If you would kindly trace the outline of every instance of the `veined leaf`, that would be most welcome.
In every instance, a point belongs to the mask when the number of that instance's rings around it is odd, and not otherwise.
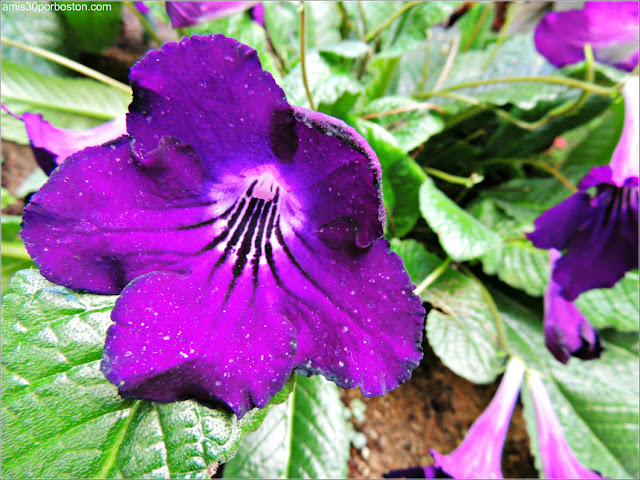
[[[224,478],[346,478],[349,455],[349,438],[343,413],[344,407],[340,399],[338,388],[332,383],[318,376],[308,378],[298,377],[293,393],[285,403],[272,407],[258,430],[247,437],[235,458],[225,465]]]

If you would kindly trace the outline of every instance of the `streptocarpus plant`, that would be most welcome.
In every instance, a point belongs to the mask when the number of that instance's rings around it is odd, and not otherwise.
[[[27,248],[45,277],[59,284],[96,293],[122,293],[114,307],[101,369],[123,396],[164,402],[193,398],[208,406],[224,403],[241,416],[252,407],[264,407],[294,371],[305,375],[320,374],[347,388],[358,386],[365,395],[382,395],[407,380],[420,359],[424,311],[399,257],[390,251],[388,241],[381,239],[384,219],[380,167],[374,152],[353,129],[334,118],[290,106],[269,73],[262,71],[255,50],[220,35],[190,38],[149,53],[131,69],[134,98],[127,117],[127,134],[101,146],[89,148],[66,159],[25,209],[22,235]]]

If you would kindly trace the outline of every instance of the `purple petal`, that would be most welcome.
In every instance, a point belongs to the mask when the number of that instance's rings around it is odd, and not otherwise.
[[[586,2],[584,9],[548,13],[538,25],[535,32],[535,44],[539,52],[553,64],[559,67],[584,60],[584,45],[591,44],[595,59],[628,71],[633,70],[638,62],[638,4],[634,2]]]
[[[359,386],[365,395],[381,395],[408,379],[420,359],[424,311],[400,259],[380,237],[384,220],[378,159],[360,135],[339,120],[299,108],[291,108],[270,75],[262,71],[255,51],[231,39],[216,36],[190,38],[149,54],[131,70],[134,99],[128,118],[129,136],[75,154],[62,164],[25,209],[23,232],[25,244],[47,278],[64,285],[100,293],[123,293],[115,308],[105,350],[103,370],[124,396],[160,401],[194,398],[207,405],[226,403],[240,416],[253,406],[264,406],[294,370],[306,375],[320,373],[346,387]]]
[[[530,374],[527,378],[527,383],[532,397],[536,418],[538,437],[538,444],[545,477],[551,479],[579,478],[584,479],[598,479],[602,477],[595,472],[585,467],[576,459],[567,442],[563,431],[545,387],[538,375]]]
[[[84,130],[72,130],[55,127],[43,119],[41,114],[24,113],[22,116],[35,158],[42,169],[49,175],[53,169],[69,156],[87,147],[99,145],[115,139],[126,133],[125,117],[119,117],[99,126]]]
[[[625,85],[622,91],[624,99],[625,109],[624,127],[610,163],[612,174],[612,179],[615,185],[620,187],[630,178],[636,178],[636,186],[639,173],[640,164],[637,159],[640,158],[639,138],[640,134],[639,131],[640,87],[638,77],[634,76],[629,79]]]
[[[146,5],[144,1],[139,1],[137,2],[133,2],[134,6],[144,15],[146,15],[150,12],[150,8]]]
[[[543,249],[554,248],[560,250],[565,249],[575,234],[585,221],[587,221],[592,213],[591,198],[587,192],[577,192],[569,197],[559,204],[551,208],[538,217],[534,222],[535,231],[527,234],[527,236],[536,247]]]
[[[202,1],[198,2],[184,1],[168,1],[166,4],[166,10],[171,22],[172,28],[183,28],[218,19],[227,17],[246,10],[258,3],[254,1]]]
[[[154,149],[162,136],[172,136],[191,146],[204,161],[205,174],[208,178],[222,182],[227,175],[251,169],[269,162],[276,164],[283,162],[290,163],[297,147],[293,114],[282,90],[275,82],[270,74],[262,69],[256,51],[222,35],[208,37],[193,36],[178,43],[165,44],[160,51],[151,51],[131,69],[130,79],[134,93],[127,117],[128,132],[135,140],[135,152],[141,156]]]
[[[432,449],[431,453],[435,460],[435,468],[454,478],[502,478],[501,467],[501,454],[513,410],[519,394],[521,384],[525,369],[524,365],[520,359],[513,357],[508,365],[498,390],[490,404],[470,428],[462,443],[451,453],[447,455],[443,455]]]
[[[253,7],[250,11],[250,14],[253,20],[259,25],[263,27],[265,26],[264,21],[265,12],[264,7],[261,3],[259,3]]]
[[[551,279],[545,293],[545,310],[544,325],[546,345],[557,360],[566,364],[571,356],[585,360],[598,358],[603,349],[597,332],[572,302],[568,301],[560,294],[562,287]],[[561,255],[557,250],[551,249],[549,255],[552,267]]]
[[[118,386],[121,396],[163,402],[192,399],[214,408],[224,401],[240,417],[254,406],[263,408],[273,395],[283,388],[292,371],[296,348],[296,333],[285,312],[270,303],[270,289],[267,285],[255,289],[251,279],[239,279],[232,295],[228,297],[226,285],[231,281],[232,272],[220,270],[214,282],[208,282],[197,273],[192,277],[156,272],[140,277],[125,288],[112,313],[115,324],[109,328],[103,358],[102,369],[108,379]]]
[[[575,300],[579,294],[590,289],[611,287],[629,271],[638,268],[638,187],[626,187],[620,188],[602,183],[598,188],[598,194],[592,201],[590,218],[574,234],[568,243],[566,253],[556,262],[552,279],[562,287],[562,295],[569,301]]]
[[[147,157],[146,164],[132,157],[128,137],[124,136],[112,143],[86,149],[70,157],[54,171],[48,182],[34,195],[25,209],[22,234],[27,249],[45,277],[54,282],[76,289],[82,289],[97,293],[119,293],[125,285],[138,276],[155,270],[189,272],[197,259],[194,255],[211,240],[203,231],[185,229],[209,218],[212,201],[201,190],[202,173],[199,161],[190,148],[168,139],[162,142],[155,155]]]

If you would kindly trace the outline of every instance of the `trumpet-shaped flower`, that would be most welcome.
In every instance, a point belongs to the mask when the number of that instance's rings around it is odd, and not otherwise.
[[[201,23],[223,18],[251,9],[250,13],[252,17],[259,25],[263,26],[264,9],[258,2],[252,1],[168,1],[166,4],[166,10],[171,22],[172,28],[181,28],[193,26]]]
[[[548,348],[557,360],[566,364],[571,356],[585,360],[598,358],[603,349],[597,332],[580,311],[573,302],[568,301],[560,294],[561,288],[556,282],[550,279],[544,298],[545,313],[544,320],[545,341]],[[549,256],[552,267],[562,254],[554,249],[550,249]]]
[[[479,478],[483,479],[496,478],[502,478],[501,465],[502,450],[510,421],[519,393],[525,369],[523,362],[514,356],[510,361],[497,391],[490,404],[470,428],[462,443],[450,454],[443,455],[432,449],[431,453],[435,461],[434,465],[392,471],[386,474],[386,478]]]
[[[575,457],[569,446],[548,394],[542,381],[536,373],[527,374],[527,382],[533,403],[536,420],[538,445],[545,477],[549,479],[595,479],[602,478],[599,474],[583,466]]]
[[[535,43],[539,52],[553,64],[559,67],[585,60],[584,48],[587,44],[591,45],[596,60],[631,72],[638,64],[639,15],[638,2],[616,1],[586,2],[582,10],[573,10],[548,13],[537,26],[535,33]]]
[[[127,134],[101,146],[88,148],[66,159],[26,207],[22,234],[27,248],[47,279],[69,287],[104,294],[122,293],[115,305],[103,355],[102,370],[123,396],[164,402],[192,398],[206,405],[227,404],[241,417],[251,407],[264,407],[294,371],[304,375],[321,374],[343,387],[359,387],[366,396],[383,394],[407,380],[420,359],[424,309],[400,260],[382,237],[384,221],[380,165],[375,154],[358,133],[337,119],[289,105],[282,90],[261,67],[256,51],[234,40],[218,35],[185,39],[149,53],[130,70],[133,99],[127,118]]]
[[[579,191],[541,215],[534,221],[535,231],[527,235],[537,248],[566,250],[562,257],[556,261],[553,271],[553,281],[562,287],[561,293],[566,300],[573,301],[581,293],[590,289],[611,287],[630,270],[638,268],[638,116],[638,102],[639,90],[638,77],[632,77],[624,87],[625,111],[624,128],[609,165],[592,168],[579,184]],[[587,190],[593,187],[597,190],[593,198]]]

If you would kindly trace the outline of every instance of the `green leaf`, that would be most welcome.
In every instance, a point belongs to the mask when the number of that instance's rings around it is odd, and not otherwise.
[[[580,295],[576,301],[576,305],[589,321],[598,329],[610,327],[620,331],[637,332],[639,328],[640,311],[639,306],[639,294],[640,290],[638,272],[628,272],[626,276],[609,289],[603,289],[591,290]]]
[[[486,226],[501,236],[503,241],[497,248],[489,251],[480,257],[485,274],[496,275],[503,281],[511,286],[525,291],[530,295],[537,296],[543,295],[548,281],[550,269],[547,251],[536,248],[525,236],[525,232],[533,230],[532,223],[533,219],[542,212],[534,208],[528,208],[518,205],[513,205],[490,198],[486,198],[480,202],[475,203],[469,210],[471,214]]]
[[[342,40],[333,44],[319,45],[318,50],[323,53],[329,53],[343,58],[354,59],[360,58],[367,54],[370,48],[368,44],[365,42],[358,40],[348,39],[350,40]]]
[[[102,10],[82,11],[70,8],[78,4],[71,1],[58,1],[58,6],[67,8],[59,11],[69,31],[69,39],[78,49],[90,52],[99,53],[113,44],[119,35],[121,30],[123,4],[119,2],[100,2]]]
[[[357,119],[356,124],[358,130],[376,153],[382,166],[383,180],[383,192],[385,196],[385,205],[387,209],[387,226],[392,236],[401,237],[410,232],[419,217],[419,198],[418,194],[420,186],[427,177],[417,163],[396,145],[393,136],[382,127],[372,122]],[[392,202],[388,201],[391,196]]]
[[[422,299],[434,307],[428,312],[426,330],[430,346],[446,366],[457,374],[473,382],[480,383],[490,383],[500,372],[502,354],[497,343],[497,332],[492,315],[478,285],[470,278],[450,267],[431,285],[419,294]],[[442,263],[441,259],[426,250],[423,245],[413,240],[402,241],[395,239],[391,243],[392,249],[402,257],[413,282],[417,284]]]
[[[116,297],[79,293],[50,283],[33,270],[19,272],[10,285],[14,292],[3,297],[2,336],[2,427],[3,437],[2,462],[4,475],[13,478],[179,478],[188,477],[209,478],[213,467],[232,458],[247,432],[256,430],[266,414],[266,410],[253,409],[240,420],[231,411],[208,409],[190,401],[163,404],[119,398],[115,387],[100,373],[100,361],[107,328],[111,323],[110,316]],[[283,401],[289,393],[286,389],[271,402]]]
[[[474,259],[500,246],[500,237],[462,209],[437,188],[434,182],[427,177],[420,188],[419,196],[421,213],[429,225],[436,233],[443,248],[451,258],[457,261],[462,261]]]
[[[436,255],[427,251],[423,244],[412,239],[402,240],[395,238],[390,241],[392,250],[403,258],[404,263],[413,283],[417,285],[421,282],[444,261]]]
[[[49,121],[60,128],[83,129],[93,127],[126,113],[132,97],[124,92],[89,79],[65,78],[42,75],[27,67],[13,64],[3,59],[1,76],[2,82],[2,102],[13,112],[18,115],[27,112],[40,113]],[[22,122],[2,112],[2,138],[24,144],[29,144]]]
[[[16,42],[58,53],[64,53],[65,41],[65,35],[63,21],[51,10],[11,10],[10,8],[23,8],[36,7],[44,4],[20,2],[3,4],[2,14],[0,14],[2,35],[7,38]],[[3,44],[1,49],[2,59],[32,68],[42,74],[68,74],[69,70],[41,57],[14,47],[7,46]]]
[[[502,365],[502,353],[497,342],[497,332],[494,321],[487,303],[482,294],[479,285],[463,274],[449,267],[432,285],[421,293],[421,298],[431,303],[434,308],[427,315],[426,331],[430,345],[445,365],[455,373],[474,383],[491,383],[500,372]]]
[[[443,130],[444,126],[444,121],[440,115],[432,110],[424,109],[420,111],[416,110],[377,117],[373,121],[379,124],[392,133],[402,151],[409,152],[426,142],[429,138]],[[392,96],[378,99],[371,102],[360,113],[364,115],[420,106],[422,104],[408,97]]]
[[[3,187],[2,186],[1,193],[1,209],[3,209],[15,203],[16,199],[8,190]]]
[[[29,256],[25,248],[19,233],[22,216],[1,215],[1,231],[2,247],[1,251],[2,265],[1,278],[2,276],[1,290],[2,296],[8,291],[10,279],[17,271],[34,267],[35,265]]]
[[[638,399],[639,365],[638,355],[607,342],[601,358],[586,363],[573,357],[566,366],[554,359],[545,347],[540,313],[530,309],[497,292],[492,292],[505,320],[510,347],[528,366],[534,368],[543,374],[545,383],[568,441],[577,458],[586,466],[612,478],[638,478]],[[528,392],[521,394],[532,448],[539,470],[541,466],[534,415]]]
[[[298,377],[294,392],[284,404],[272,407],[261,427],[254,433],[248,436],[234,459],[225,465],[224,478],[346,478],[349,455],[349,439],[338,388],[332,383],[318,376],[308,378]]]

